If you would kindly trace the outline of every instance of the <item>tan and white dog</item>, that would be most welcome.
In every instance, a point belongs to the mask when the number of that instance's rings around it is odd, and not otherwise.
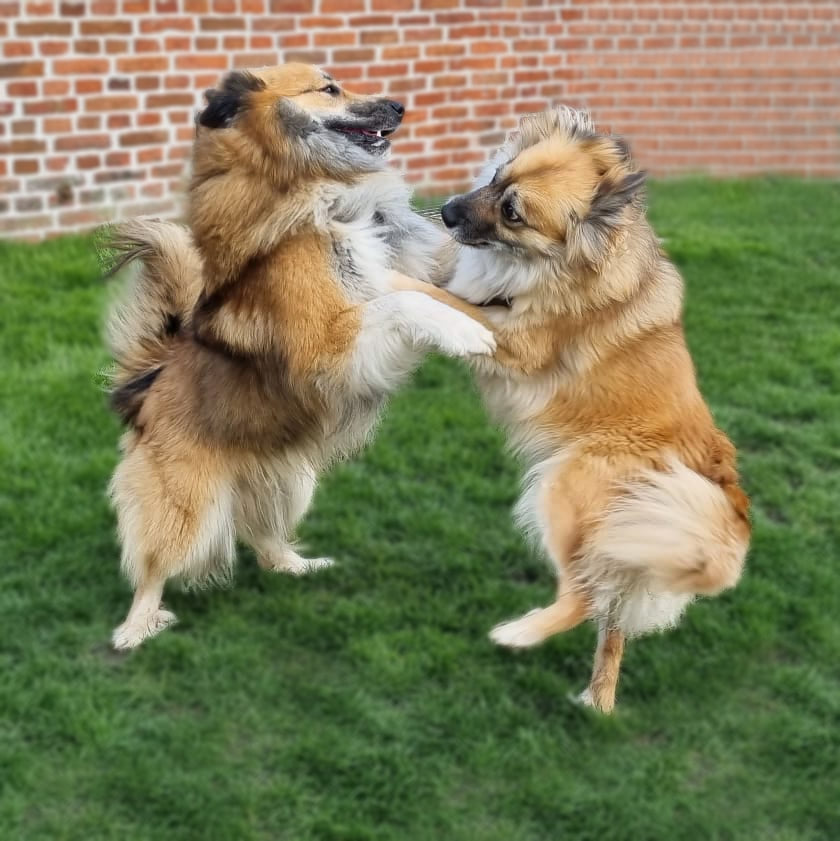
[[[642,199],[643,179],[622,139],[599,133],[586,113],[559,109],[525,118],[468,195],[454,197],[442,209],[443,220],[462,247],[450,292],[482,308],[493,324],[498,347],[495,357],[473,360],[477,380],[491,414],[507,428],[510,445],[527,463],[524,492],[516,509],[520,524],[539,541],[556,569],[560,585],[555,603],[495,627],[490,636],[499,645],[529,647],[591,618],[601,629],[592,678],[583,700],[606,712],[612,709],[625,637],[675,625],[695,595],[714,595],[738,582],[749,543],[748,499],[739,486],[733,445],[715,423],[698,389],[682,326],[683,281],[666,256],[646,218]]]
[[[122,545],[122,567],[136,590],[131,609],[112,637],[115,648],[132,648],[175,621],[161,603],[165,582],[174,576],[195,583],[227,578],[231,571],[237,537],[253,546],[263,568],[297,574],[329,565],[329,559],[304,560],[294,549],[294,529],[309,506],[318,476],[332,461],[358,450],[371,435],[385,401],[431,349],[457,357],[492,354],[496,343],[487,327],[439,301],[448,297],[431,286],[432,296],[402,288],[401,271],[424,281],[436,275],[446,234],[411,211],[407,186],[386,164],[387,137],[401,124],[403,106],[388,99],[353,95],[321,70],[300,64],[252,72],[233,72],[208,97],[208,105],[198,118],[189,201],[189,227],[144,219],[116,226],[111,243],[120,254],[116,268],[137,259],[142,267],[109,324],[110,343],[116,363],[111,402],[128,427],[122,442],[123,457],[110,484]]]

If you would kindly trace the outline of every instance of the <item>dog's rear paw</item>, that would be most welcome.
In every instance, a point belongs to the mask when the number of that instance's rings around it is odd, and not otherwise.
[[[305,558],[299,558],[301,563],[293,568],[288,568],[282,571],[295,575],[304,575],[328,568],[336,564],[332,558],[325,557],[311,559]]]
[[[524,648],[534,646],[544,641],[545,635],[534,615],[541,611],[536,609],[515,620],[499,624],[492,629],[489,635],[490,639],[498,645],[513,648]]]
[[[172,612],[162,608],[133,620],[124,622],[114,630],[112,637],[112,645],[115,650],[121,651],[133,649],[140,645],[143,641],[156,635],[177,621],[176,615]]]
[[[286,550],[282,552],[266,556],[260,556],[259,561],[261,567],[270,571],[300,576],[321,570],[333,566],[335,561],[326,557],[310,559],[302,557],[292,550]]]
[[[578,706],[591,708],[601,713],[608,715],[612,713],[615,705],[615,698],[614,693],[609,694],[603,693],[599,694],[593,691],[591,685],[577,695],[570,694],[569,699]]]

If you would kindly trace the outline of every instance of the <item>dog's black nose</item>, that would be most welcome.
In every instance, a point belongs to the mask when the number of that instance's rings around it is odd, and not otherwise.
[[[463,208],[458,199],[453,199],[444,204],[441,210],[441,216],[443,221],[447,228],[452,228],[457,226],[463,219]]]
[[[402,103],[395,101],[389,101],[390,107],[401,117],[403,116],[405,111],[405,107]]]

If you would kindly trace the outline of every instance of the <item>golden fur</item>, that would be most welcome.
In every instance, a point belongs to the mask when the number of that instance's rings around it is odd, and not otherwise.
[[[328,559],[304,560],[293,549],[294,528],[309,506],[319,473],[333,460],[358,450],[370,435],[385,401],[431,348],[456,356],[493,353],[494,341],[485,326],[438,302],[448,297],[434,289],[433,297],[415,292],[439,270],[445,235],[410,210],[408,189],[385,165],[386,137],[401,122],[402,106],[385,99],[352,95],[316,67],[288,65],[252,73],[234,72],[207,95],[208,105],[198,118],[189,201],[189,228],[149,219],[119,225],[113,236],[119,266],[137,260],[141,268],[111,320],[110,337],[116,365],[111,402],[128,426],[111,489],[123,549],[122,566],[136,591],[130,613],[112,639],[117,648],[134,647],[175,620],[160,604],[165,582],[174,576],[199,584],[229,576],[237,537],[253,545],[262,567],[297,574],[328,565]],[[401,271],[412,275],[410,287],[401,288]]]
[[[625,636],[674,625],[694,595],[713,595],[737,583],[749,542],[748,499],[739,486],[733,445],[717,427],[699,391],[681,325],[682,281],[674,265],[665,257],[645,216],[641,195],[642,179],[623,140],[598,133],[587,114],[561,109],[525,118],[470,194],[452,199],[441,211],[456,240],[464,245],[449,291],[482,308],[493,323],[498,349],[495,357],[473,361],[478,381],[491,413],[507,428],[512,447],[524,457],[528,471],[517,517],[552,559],[559,581],[556,603],[494,628],[491,637],[500,644],[516,647],[534,645],[591,617],[601,631],[592,678],[583,700],[606,712],[612,709]]]

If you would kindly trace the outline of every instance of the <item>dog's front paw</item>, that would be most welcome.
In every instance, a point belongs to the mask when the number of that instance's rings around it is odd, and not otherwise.
[[[444,353],[450,356],[464,358],[472,355],[489,356],[496,351],[496,341],[493,333],[478,322],[463,314],[453,310],[447,317],[442,319],[435,336],[437,347]]]

